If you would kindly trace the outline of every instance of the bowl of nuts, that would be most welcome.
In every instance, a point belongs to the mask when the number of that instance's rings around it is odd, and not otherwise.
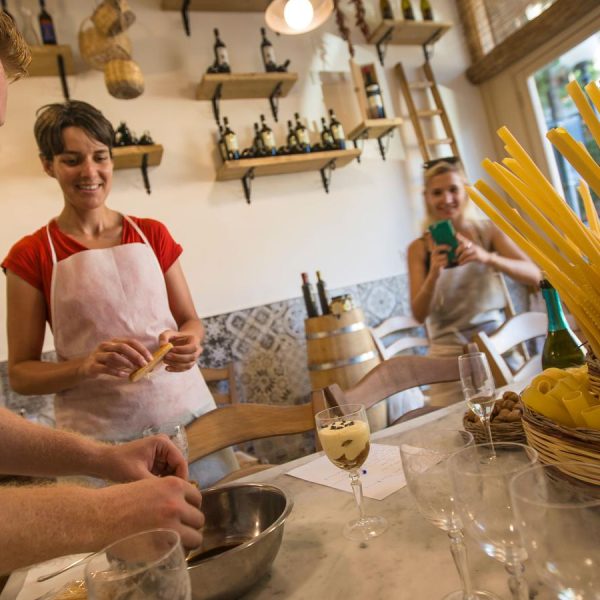
[[[511,391],[505,391],[501,398],[495,401],[490,421],[492,437],[495,442],[513,442],[526,443],[526,437],[522,425],[522,414],[523,410],[519,394]],[[463,425],[465,430],[473,434],[476,443],[484,443],[488,442],[487,436],[484,428],[479,418],[470,410],[465,413],[463,420]]]

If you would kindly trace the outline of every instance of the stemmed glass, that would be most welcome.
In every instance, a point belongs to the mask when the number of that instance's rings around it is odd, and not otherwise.
[[[479,418],[484,428],[493,453],[493,442],[490,422],[495,400],[495,383],[485,354],[481,352],[475,352],[462,355],[458,357],[459,370],[463,393],[469,407]]]
[[[188,441],[184,425],[174,421],[167,421],[158,426],[151,426],[144,429],[142,435],[145,437],[160,434],[166,434],[174,444],[181,452],[187,461],[189,457]]]
[[[456,452],[474,444],[474,437],[466,431],[452,430],[443,430],[427,431],[415,430],[404,437],[400,449],[403,468],[409,489],[422,515],[434,525],[447,533],[450,540],[450,549],[462,583],[462,589],[445,595],[444,600],[466,600],[491,599],[500,600],[497,596],[485,591],[474,591],[472,587],[467,557],[467,550],[463,539],[462,524],[456,508],[447,465],[447,459]]]
[[[509,586],[513,600],[529,600],[528,587],[522,575],[524,570],[523,563],[527,557],[516,528],[516,518],[513,512],[509,492],[509,481],[517,473],[535,464],[537,457],[537,451],[523,444],[511,443],[497,443],[495,447],[489,444],[482,444],[469,447],[459,451],[449,458],[448,463],[456,501],[465,530],[479,544],[486,554],[504,564],[506,570],[509,574]]]
[[[540,579],[557,593],[560,600],[600,600],[600,484],[600,464],[570,463],[566,462],[554,465],[536,465],[516,475],[510,483],[510,493],[517,518],[516,523],[529,557]],[[569,478],[561,469],[586,475],[596,485]]]
[[[191,600],[191,584],[179,535],[176,531],[165,529],[155,529],[135,534],[118,541],[92,556],[87,563],[85,570],[85,579],[88,596],[91,600]]]
[[[359,474],[359,470],[369,454],[370,444],[370,430],[364,406],[357,404],[352,404],[326,409],[316,414],[315,418],[319,440],[326,455],[333,464],[341,469],[349,472],[352,489],[359,512],[359,518],[352,520],[345,525],[343,530],[344,536],[352,540],[366,541],[383,533],[387,528],[387,520],[380,516],[366,516],[364,510],[362,485]]]

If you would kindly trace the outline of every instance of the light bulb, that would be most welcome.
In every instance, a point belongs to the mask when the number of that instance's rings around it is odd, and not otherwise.
[[[290,28],[297,31],[301,31],[309,26],[313,18],[314,10],[310,0],[288,0],[284,8],[284,20]]]

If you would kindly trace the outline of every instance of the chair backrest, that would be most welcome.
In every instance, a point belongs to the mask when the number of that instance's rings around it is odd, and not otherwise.
[[[221,368],[208,368],[200,367],[200,371],[210,390],[217,405],[238,404],[238,399],[237,388],[235,380],[234,367],[233,363],[229,363]],[[222,391],[223,386],[221,384],[225,382],[227,385],[227,394]]]
[[[475,342],[480,350],[486,354],[497,386],[504,386],[511,382],[529,379],[536,373],[541,371],[541,356],[538,354],[532,357],[514,375],[502,355],[514,347],[528,340],[545,335],[547,331],[547,315],[542,312],[525,312],[517,315],[508,320],[495,332],[489,335],[484,332],[478,333],[475,337]]]
[[[192,462],[214,452],[233,445],[267,437],[300,433],[313,430],[315,426],[314,413],[322,408],[310,402],[301,405],[279,406],[260,404],[242,403],[219,407],[200,416],[185,428],[188,439],[189,453],[188,461]]]
[[[394,338],[389,343],[385,338],[407,330],[416,328],[422,325],[411,316],[403,315],[391,317],[383,321],[380,325],[370,328],[371,335],[382,359],[388,359],[406,350],[418,347],[425,347],[429,345],[428,339],[424,337],[408,336]]]
[[[313,401],[321,403],[326,402],[329,406],[359,403],[368,408],[398,392],[423,385],[451,382],[460,380],[457,357],[445,358],[439,358],[424,356],[398,356],[386,360],[377,365],[354,386],[346,390],[342,390],[337,384],[333,384],[320,391],[322,399]]]

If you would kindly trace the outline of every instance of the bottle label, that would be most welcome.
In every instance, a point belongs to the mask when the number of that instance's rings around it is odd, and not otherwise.
[[[368,94],[367,98],[368,102],[368,109],[369,115],[373,118],[383,118],[384,115],[383,104],[381,96],[378,92]]]
[[[275,141],[274,134],[270,131],[261,131],[261,138],[266,149],[270,150],[275,147]]]
[[[223,65],[228,65],[229,63],[228,55],[227,50],[224,46],[219,46],[216,50],[217,60],[217,64],[222,66]]]
[[[238,144],[237,137],[234,133],[230,133],[225,136],[225,141],[226,147],[229,153],[239,152],[239,148]]]
[[[343,128],[341,124],[337,123],[331,125],[331,132],[334,139],[336,141],[344,140],[345,136]]]
[[[275,53],[273,47],[269,45],[267,45],[262,47],[262,52],[263,56],[264,64],[267,65],[271,63],[275,63]]]
[[[41,21],[40,26],[43,44],[56,44],[56,38],[54,28],[52,22],[46,21]]]
[[[323,142],[327,145],[334,145],[334,140],[330,132],[328,131],[324,131],[322,136]]]
[[[291,132],[288,136],[287,141],[289,147],[294,147],[298,146],[298,140],[295,134]]]
[[[309,145],[309,138],[307,130],[305,128],[301,128],[296,130],[296,134],[299,144],[304,145]]]

